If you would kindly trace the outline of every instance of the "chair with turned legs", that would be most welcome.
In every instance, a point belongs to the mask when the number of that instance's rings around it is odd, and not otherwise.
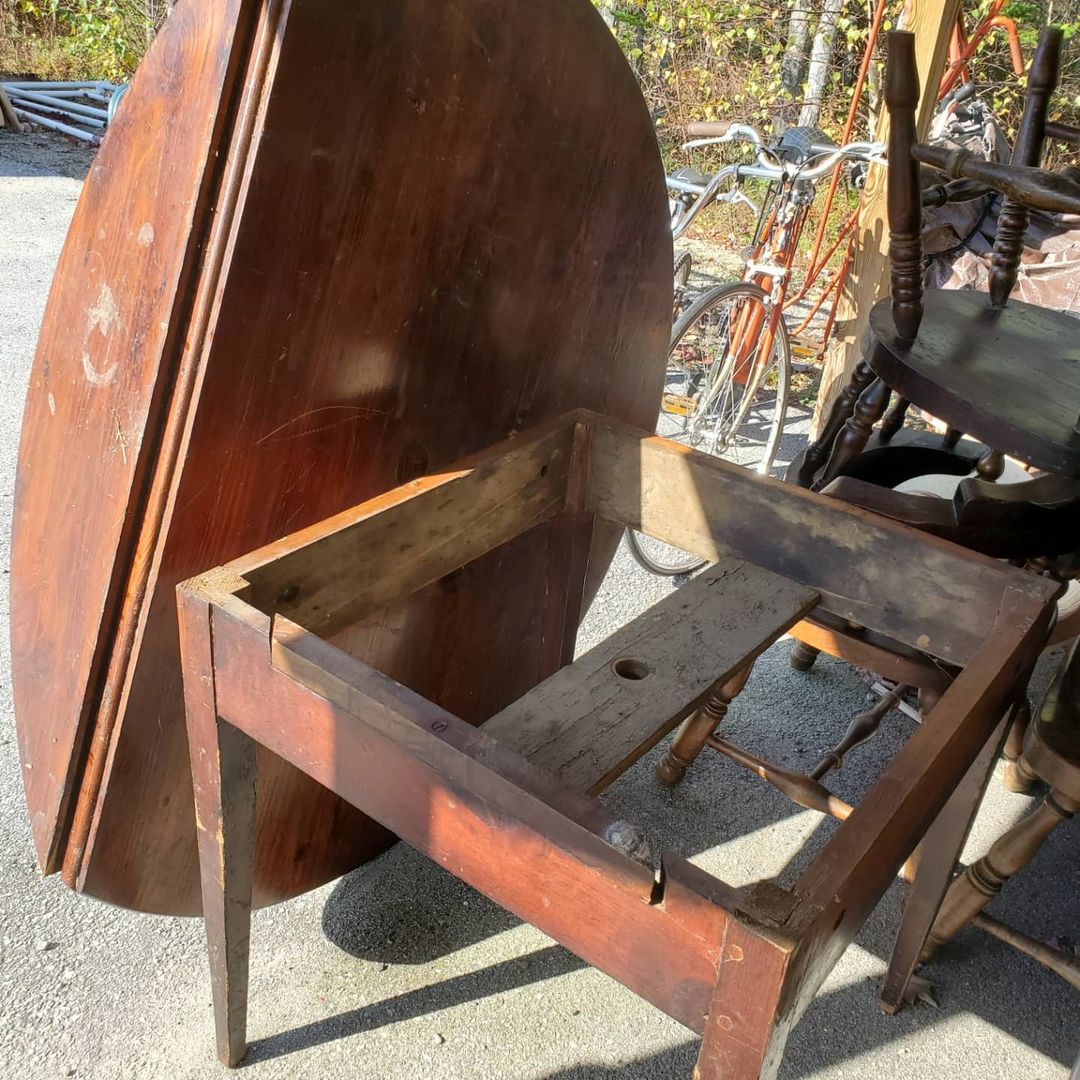
[[[872,310],[868,351],[832,411],[820,438],[809,448],[794,477],[802,483],[996,557],[1006,557],[1066,576],[1075,559],[1080,481],[1080,365],[1076,322],[1072,317],[1017,301],[1007,302],[1017,278],[1030,207],[1075,213],[1080,204],[1076,171],[1053,173],[1035,167],[1041,159],[1049,105],[1060,63],[1062,32],[1050,27],[1043,34],[1029,76],[1029,91],[1011,165],[999,166],[915,142],[917,79],[910,36],[891,34],[886,95],[891,118],[889,192],[891,295]],[[980,182],[1005,194],[992,259],[989,294],[922,289],[920,164],[934,165],[956,179]],[[983,785],[973,780],[957,792],[925,842],[880,1003],[889,1012],[899,1007],[950,880],[992,764],[991,756],[982,771]],[[962,481],[953,500],[896,493],[879,482],[884,471],[894,481],[928,471],[905,447],[888,447],[913,403],[950,426],[939,453],[956,453],[955,432],[967,432],[987,448],[977,475]],[[1018,700],[1004,749],[1012,761],[1006,773],[1010,788],[1028,786],[1018,751],[1028,737],[1026,701]],[[1003,452],[1044,472],[1040,478],[1020,484],[992,484]],[[874,461],[862,460],[877,422],[881,421]],[[970,459],[954,470],[958,474],[970,468]],[[899,399],[886,415],[891,397]]]
[[[1046,120],[1060,65],[1062,33],[1048,27],[1031,65],[1025,109],[1010,166],[998,167],[966,155],[915,143],[918,79],[909,38],[891,35],[887,96],[891,120],[888,185],[892,290],[871,315],[867,352],[833,406],[819,437],[789,469],[788,479],[996,557],[1039,561],[1037,570],[1071,577],[1061,561],[1075,555],[1073,537],[1080,534],[1080,440],[1074,432],[1080,416],[1080,374],[1072,344],[1077,326],[1069,316],[1017,302],[1005,306],[1018,277],[1030,205],[1070,210],[1080,189],[1073,173],[1053,174],[1037,170],[1047,136],[1075,144],[1080,132]],[[991,189],[1006,192],[993,251],[989,294],[922,289],[921,208]],[[952,500],[893,491],[905,481],[935,473],[963,477]],[[946,435],[895,440],[912,403],[949,424]],[[999,484],[1004,452],[1048,471],[1043,477],[1022,483]],[[809,670],[821,650],[813,635],[797,632],[790,663],[799,671]],[[920,185],[920,163],[936,166],[953,180],[928,189]],[[1007,755],[1014,761],[1022,734],[1022,710]],[[1059,640],[1080,630],[1075,618],[1057,632]],[[831,642],[847,644],[848,638],[832,629]],[[1023,781],[1010,769],[1009,786],[1019,788]],[[959,442],[961,431],[974,436]],[[843,649],[824,650],[843,657]]]
[[[1007,454],[1059,476],[1080,477],[1080,441],[1075,434],[1080,400],[1080,373],[1074,348],[1075,321],[1064,314],[1009,299],[1018,274],[1031,208],[1074,214],[1080,207],[1080,184],[1075,169],[1054,173],[1036,168],[1042,157],[1050,99],[1060,68],[1062,32],[1053,26],[1044,31],[1030,70],[1027,99],[1010,166],[990,163],[968,153],[917,143],[914,130],[919,85],[911,41],[898,32],[890,34],[886,100],[890,115],[888,205],[891,295],[872,309],[865,355],[833,406],[820,435],[789,471],[788,479],[820,491],[844,475],[868,479],[866,465],[856,466],[880,420],[878,443],[886,446],[899,430],[912,403],[944,422],[950,431],[939,446],[942,454],[955,454],[957,433],[965,432],[998,454]],[[989,293],[923,288],[921,164],[935,167],[954,179],[983,185],[1004,194],[991,262]],[[890,478],[895,485],[901,448],[888,456]],[[987,463],[982,474],[991,477],[999,469]],[[897,404],[885,415],[895,394]]]
[[[1028,98],[1013,164],[1002,166],[916,143],[915,112],[919,94],[912,35],[898,32],[890,34],[886,97],[890,113],[889,186],[891,296],[877,304],[871,314],[868,351],[833,409],[822,436],[795,465],[788,478],[995,557],[1043,561],[1040,570],[1056,572],[1057,562],[1075,555],[1080,493],[1080,352],[1076,321],[1068,316],[1007,299],[1016,279],[1029,206],[1064,212],[1080,212],[1080,184],[1074,174],[1038,170],[1049,103],[1060,60],[1061,32],[1051,27],[1043,36],[1030,73]],[[956,182],[981,184],[1005,194],[993,264],[991,294],[922,289],[920,165],[937,166]],[[888,1010],[897,1008],[947,888],[998,751],[1006,744],[1015,759],[1025,736],[1027,706],[1021,686],[993,744],[975,764],[924,841],[882,1003]],[[708,726],[724,716],[737,685],[729,684],[679,730],[657,772],[661,783],[679,779],[701,749],[722,742]],[[849,658],[867,632],[849,624],[826,626],[808,621],[793,628],[796,667],[808,668],[819,649]],[[935,448],[888,446],[912,403],[944,421],[952,432]],[[977,476],[963,480],[954,500],[893,492],[890,485],[929,472],[969,473],[981,458]],[[1004,453],[1031,464],[1048,474],[1027,484],[992,484]],[[888,642],[879,642],[864,665],[888,675]],[[838,750],[875,726],[875,716],[856,717]],[[966,432],[985,447],[973,458],[956,445],[956,432]],[[915,675],[896,680],[918,686],[918,654],[902,658]],[[885,417],[879,445],[866,453],[873,427]],[[1025,779],[1014,765],[1014,783]],[[891,397],[899,398],[886,416]]]
[[[923,937],[919,960],[927,961],[967,926],[975,926],[1042,963],[1080,991],[1080,960],[1072,953],[1037,940],[984,913],[984,908],[1016,874],[1029,864],[1053,831],[1080,811],[1080,642],[1076,642],[1063,662],[1026,735],[1017,769],[1031,781],[1043,781],[1050,789],[1034,810],[999,837],[982,857],[962,871],[951,884],[931,929]]]

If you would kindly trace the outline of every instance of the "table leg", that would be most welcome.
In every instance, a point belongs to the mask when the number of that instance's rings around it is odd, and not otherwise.
[[[1005,715],[931,827],[922,841],[915,875],[905,902],[901,924],[879,1001],[881,1008],[892,1015],[902,1008],[907,987],[950,883],[964,844],[988,784],[1012,714],[1011,709]],[[933,723],[931,715],[925,722]]]
[[[216,715],[208,607],[192,594],[180,594],[181,643],[189,749],[192,764],[204,918],[208,946],[218,1057],[229,1067],[239,1064],[247,1050],[246,1034],[251,908],[254,868],[256,745],[249,737]]]

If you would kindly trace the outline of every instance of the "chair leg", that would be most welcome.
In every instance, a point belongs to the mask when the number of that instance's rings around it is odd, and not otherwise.
[[[811,487],[816,474],[828,459],[834,443],[841,429],[850,416],[861,395],[875,379],[874,373],[866,362],[862,361],[855,368],[849,382],[835,400],[825,423],[817,439],[809,445],[801,460],[794,462],[786,477],[788,481],[805,488]]]
[[[817,489],[822,489],[843,473],[847,468],[862,452],[871,436],[874,424],[884,415],[891,393],[890,389],[881,379],[875,379],[860,396],[853,412],[837,436],[832,452],[819,480],[813,485]]]
[[[989,780],[1011,716],[1011,711],[1002,720],[926,834],[921,845],[916,871],[905,902],[901,924],[878,1003],[885,1012],[893,1015],[902,1007],[906,991],[947,890]]]
[[[745,686],[752,669],[752,663],[723,684],[714,688],[702,707],[697,710],[683,722],[656,768],[656,779],[664,787],[674,787],[683,779],[687,770],[704,747],[707,740],[721,725],[733,700]]]
[[[801,641],[795,640],[791,648],[789,659],[790,666],[795,670],[803,672],[810,671],[820,654],[820,650]]]
[[[929,959],[938,948],[950,940],[983,910],[986,904],[999,893],[1009,879],[1028,865],[1050,833],[1080,810],[1080,801],[1070,799],[1060,791],[1052,790],[1034,811],[996,840],[986,855],[970,866],[951,885],[932,928],[921,959]]]
[[[252,739],[217,716],[214,690],[209,608],[197,595],[180,593],[180,630],[186,716],[194,791],[204,919],[206,929],[218,1056],[226,1066],[237,1066],[245,1056],[251,909],[254,872],[256,789],[256,746]]]
[[[1015,711],[1009,729],[1002,755],[1004,759],[1003,783],[1007,790],[1021,794],[1028,794],[1038,782],[1038,778],[1025,764],[1022,757],[1024,738],[1031,719],[1030,705],[1025,699]]]
[[[888,442],[902,429],[910,403],[907,399],[898,398],[897,402],[884,418],[880,431],[880,442]]]

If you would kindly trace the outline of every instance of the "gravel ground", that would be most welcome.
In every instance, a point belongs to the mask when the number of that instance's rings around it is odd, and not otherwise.
[[[254,916],[251,1054],[243,1072],[254,1080],[301,1077],[440,1078],[681,1078],[690,1076],[698,1045],[690,1033],[403,845],[372,864],[302,898]],[[5,632],[0,641],[0,1076],[30,1080],[62,1077],[182,1080],[226,1076],[212,1056],[210,997],[199,922],[133,914],[72,895],[55,879],[41,880],[34,862],[18,773]],[[894,886],[843,958],[791,1039],[781,1075],[786,1078],[1064,1078],[1080,1041],[1080,996],[1037,965],[970,931],[928,973],[939,982],[940,1008],[919,1007],[890,1020],[874,1002],[897,923],[900,889]],[[0,134],[0,564],[7,567],[19,416],[32,352],[50,278],[89,157],[58,139]],[[660,793],[651,780],[653,754],[617,782],[605,798],[621,814],[736,885],[773,873],[789,880],[832,830],[719,758],[702,759],[676,794]],[[865,705],[865,688],[849,667],[823,659],[808,676],[790,671],[783,642],[765,655],[731,714],[734,739],[782,763],[807,762],[839,736],[840,724]],[[1061,830],[993,908],[1038,937],[1079,934],[1080,828]],[[675,586],[642,573],[621,550],[582,630],[581,644],[593,643]],[[876,744],[855,756],[835,783],[845,797],[863,791],[912,724],[893,715]],[[975,852],[1032,804],[994,784],[971,840]],[[7,569],[0,578],[0,622],[7,619]]]

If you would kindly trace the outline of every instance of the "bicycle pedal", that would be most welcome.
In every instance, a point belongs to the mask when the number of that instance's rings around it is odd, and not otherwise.
[[[662,400],[661,411],[670,415],[689,416],[693,409],[693,399],[684,395],[665,393]]]

